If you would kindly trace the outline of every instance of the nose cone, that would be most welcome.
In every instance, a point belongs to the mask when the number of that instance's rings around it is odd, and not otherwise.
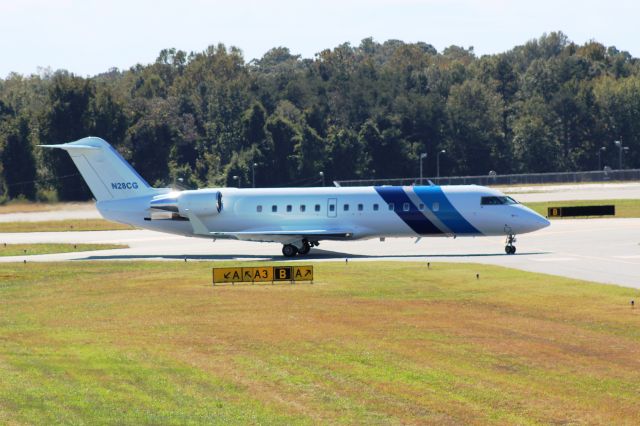
[[[520,234],[524,233],[533,232],[548,227],[550,224],[549,220],[532,210],[522,205],[518,205],[517,210],[512,215],[513,221],[515,226],[513,226],[515,232]]]
[[[533,219],[535,221],[536,227],[535,231],[536,230],[542,229],[547,227],[550,225],[550,221],[545,218],[537,213],[533,212],[535,216]]]

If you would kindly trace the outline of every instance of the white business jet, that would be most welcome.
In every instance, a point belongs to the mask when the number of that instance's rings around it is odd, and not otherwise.
[[[548,220],[497,190],[475,185],[447,186],[401,186],[290,188],[240,189],[236,188],[219,188],[177,191],[167,188],[152,188],[110,144],[97,137],[87,137],[74,142],[56,145],[42,145],[47,148],[59,148],[68,152],[96,199],[96,207],[105,219],[147,229],[181,235],[214,239],[220,238],[281,243],[283,255],[287,257],[306,254],[322,240],[350,240],[391,237],[474,236],[506,236],[506,254],[515,254],[515,235],[535,231],[550,225]]]

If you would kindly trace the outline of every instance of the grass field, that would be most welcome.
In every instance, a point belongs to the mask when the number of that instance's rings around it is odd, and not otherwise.
[[[640,414],[640,309],[632,310],[629,303],[638,291],[480,265],[438,264],[387,262],[316,263],[314,284],[210,287],[212,264],[195,262],[0,264],[0,423],[19,424],[73,423],[78,424],[327,424],[541,424],[636,424]]]
[[[46,221],[32,222],[0,222],[0,233],[38,232],[52,232],[75,231],[92,231],[115,230],[124,230],[135,229],[134,227],[100,219],[71,219],[67,220]]]
[[[0,243],[0,257],[24,255],[35,255],[57,253],[62,253],[86,251],[102,250],[126,248],[129,246],[118,244],[59,244],[49,243],[27,244],[6,244]]]
[[[550,202],[522,203],[545,217],[546,216],[548,207],[582,206],[589,205],[615,205],[616,213],[615,217],[620,218],[636,218],[640,217],[640,200],[628,199],[616,199],[612,200],[586,200],[570,201]]]
[[[0,204],[0,214],[15,213],[28,213],[35,212],[54,211],[84,208],[92,208],[96,204],[92,201],[88,202],[75,202],[77,203],[69,202],[45,203],[40,202],[18,201],[11,201],[4,204]]]

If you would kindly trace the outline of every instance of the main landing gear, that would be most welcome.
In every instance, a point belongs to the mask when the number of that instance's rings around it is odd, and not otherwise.
[[[283,246],[282,251],[283,255],[286,257],[294,257],[298,252],[298,248],[291,244],[287,244]]]
[[[515,254],[516,252],[516,248],[514,245],[515,241],[516,243],[516,238],[514,234],[509,234],[507,237],[505,249],[505,253],[509,255]]]
[[[285,257],[293,257],[298,254],[305,255],[309,253],[311,248],[320,244],[316,241],[309,241],[305,239],[302,242],[300,248],[293,244],[285,244],[282,249],[282,252]]]

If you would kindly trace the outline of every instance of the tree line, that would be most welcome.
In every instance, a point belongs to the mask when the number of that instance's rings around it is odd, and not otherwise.
[[[303,58],[284,47],[272,48],[262,58],[246,62],[240,49],[220,44],[192,54],[176,49],[163,49],[154,63],[83,78],[61,69],[27,76],[13,73],[0,80],[0,201],[14,198],[76,200],[90,199],[90,194],[65,152],[35,148],[39,144],[65,143],[90,135],[99,136],[114,145],[148,182],[161,187],[180,183],[188,187],[251,185],[254,171],[256,186],[299,186],[319,184],[321,171],[326,180],[417,176],[421,154],[426,153],[425,176],[434,176],[437,152],[446,151],[440,158],[441,175],[481,175],[493,170],[500,173],[594,170],[603,165],[618,166],[617,140],[629,148],[623,161],[630,167],[640,164],[640,61],[627,52],[592,41],[578,46],[561,33],[554,31],[500,54],[477,56],[472,47],[449,46],[439,53],[431,44],[390,40],[379,43],[368,37],[356,47],[347,43],[317,53],[314,58]]]

